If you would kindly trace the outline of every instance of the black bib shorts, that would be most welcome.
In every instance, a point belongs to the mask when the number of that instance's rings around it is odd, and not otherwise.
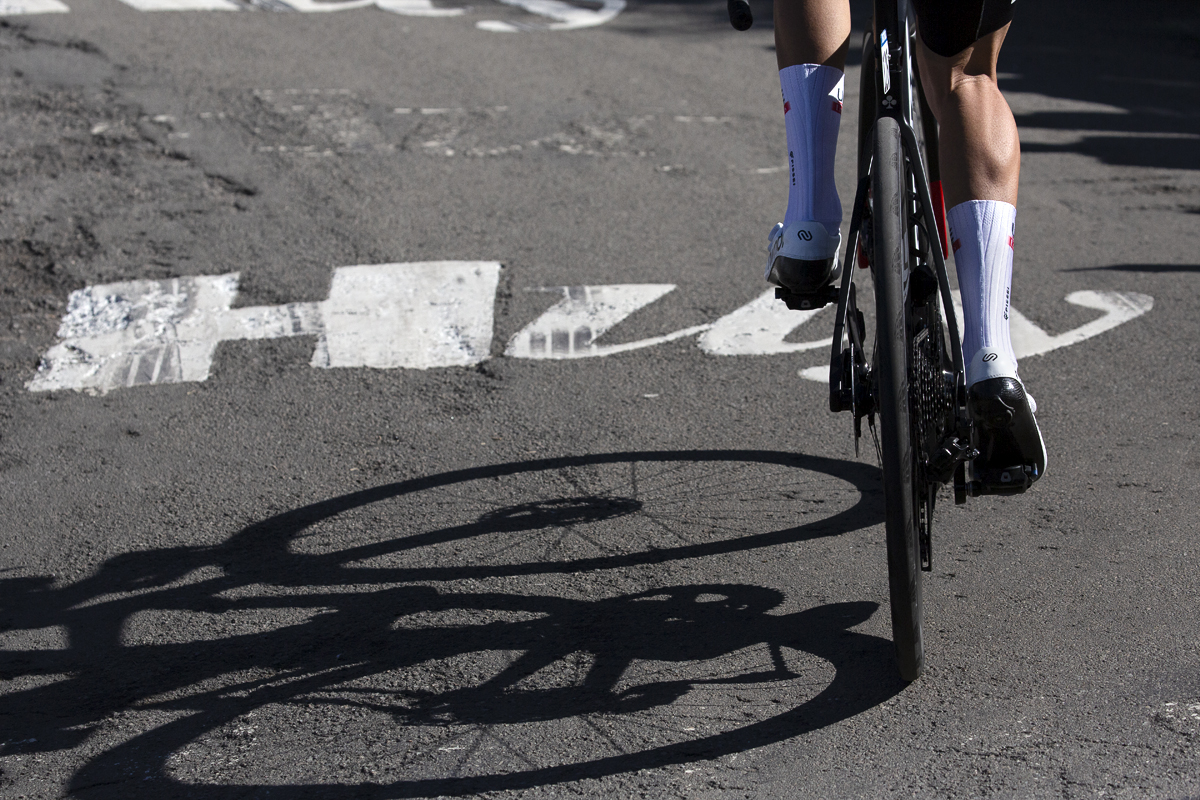
[[[935,53],[948,57],[958,54],[981,38],[1002,28],[1012,20],[1014,0],[912,0],[918,19],[919,33],[926,46]]]

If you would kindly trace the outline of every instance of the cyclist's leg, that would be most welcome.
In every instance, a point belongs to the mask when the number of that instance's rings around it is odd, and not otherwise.
[[[767,280],[801,293],[815,290],[836,279],[842,210],[834,179],[834,160],[842,110],[843,72],[849,42],[850,16],[848,0],[775,0],[775,36],[788,146],[789,196],[785,219],[770,232]]]
[[[778,69],[782,69],[802,64],[819,64],[843,70],[848,50],[851,25],[849,0],[774,0],[774,31]]]
[[[1018,133],[1013,115],[998,86],[996,68],[1001,46],[1009,28],[1007,24],[953,55],[945,56],[935,52],[922,42],[918,45],[917,52],[923,87],[939,124],[939,157],[946,200],[950,207],[972,200],[996,200],[1016,206],[1020,163]]]
[[[955,52],[946,53],[962,44],[948,28],[922,25],[918,56],[924,90],[939,124],[940,163],[963,306],[963,351],[971,412],[980,430],[981,465],[1000,476],[1009,467],[1028,465],[1035,480],[1045,471],[1046,452],[1033,414],[1036,407],[1020,382],[1009,330],[1009,308],[1020,159],[1018,134],[1013,116],[997,85],[996,64],[1009,24],[997,11],[1010,13],[1011,4],[984,1],[977,4],[957,4],[957,8],[972,7],[975,30],[986,28],[990,12],[993,30]],[[930,0],[924,0],[925,12],[929,13]]]
[[[1009,337],[1008,310],[1020,157],[1018,136],[1013,116],[996,82],[996,65],[1007,24],[951,56],[939,54],[922,41],[917,48],[924,91],[939,123],[939,158],[964,306],[963,349],[968,368],[967,385],[989,377],[1016,377],[1016,362]]]

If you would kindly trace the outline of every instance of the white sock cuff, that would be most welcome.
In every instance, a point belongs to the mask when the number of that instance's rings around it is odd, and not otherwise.
[[[810,97],[819,98],[828,95],[840,103],[844,98],[844,72],[834,67],[816,64],[800,64],[787,67],[779,71],[780,82],[785,102],[793,102]]]
[[[994,252],[996,247],[1003,245],[1012,248],[1011,238],[1014,234],[1016,207],[1003,201],[983,200],[971,200],[952,207],[946,214],[951,236],[953,250],[957,253],[961,247],[970,247],[980,254]]]

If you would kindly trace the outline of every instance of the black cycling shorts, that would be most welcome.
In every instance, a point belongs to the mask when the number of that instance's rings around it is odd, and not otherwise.
[[[1014,0],[914,0],[913,4],[917,13],[919,33],[926,46],[935,53],[948,57],[958,54],[981,38],[1002,28],[1012,20]]]

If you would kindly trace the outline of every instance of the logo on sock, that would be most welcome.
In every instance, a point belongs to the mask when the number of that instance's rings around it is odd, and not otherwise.
[[[953,251],[956,253],[960,249],[961,245],[961,239],[952,239],[952,243]]]
[[[798,233],[799,238],[805,241],[809,241],[813,238],[811,232],[807,230],[801,229]]]
[[[983,356],[982,361],[986,363],[995,361],[998,357],[998,353],[992,352]]]
[[[1014,249],[1014,237],[1010,235],[1010,237],[1008,237],[1008,245],[1010,249]]]
[[[790,110],[790,102],[789,102],[785,100],[784,104],[784,108],[785,116]]]
[[[842,112],[843,104],[841,101],[834,99],[832,102],[832,110],[836,113],[840,115]]]

